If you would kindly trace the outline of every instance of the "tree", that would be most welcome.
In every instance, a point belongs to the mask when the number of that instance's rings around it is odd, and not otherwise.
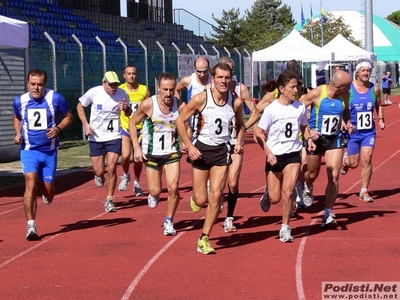
[[[400,10],[396,11],[390,14],[387,18],[387,20],[388,20],[400,26]]]
[[[244,41],[253,49],[258,50],[269,46],[280,40],[286,32],[290,30],[295,24],[290,7],[286,5],[281,6],[282,2],[281,0],[256,0],[251,9],[252,10],[245,10],[246,16],[242,23],[242,27],[239,38]]]
[[[361,42],[354,39],[350,26],[345,23],[343,18],[339,17],[337,20],[331,13],[327,13],[326,21],[323,25],[323,43],[322,40],[322,31],[321,20],[313,21],[313,27],[311,22],[303,26],[302,35],[317,46],[322,46],[328,43],[340,33],[346,38],[357,46],[362,46]],[[310,36],[313,35],[313,38]]]
[[[239,18],[240,14],[239,9],[232,9],[228,11],[223,10],[221,19],[216,18],[212,13],[212,17],[219,26],[214,28],[215,33],[211,33],[211,38],[207,38],[207,41],[212,42],[217,47],[227,47],[228,49],[232,49],[236,47],[243,47],[243,41],[239,40],[240,32],[243,20]]]

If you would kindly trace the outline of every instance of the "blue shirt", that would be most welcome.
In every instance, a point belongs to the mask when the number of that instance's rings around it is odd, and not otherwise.
[[[55,149],[59,146],[59,142],[58,138],[50,139],[46,136],[47,130],[58,125],[59,120],[58,118],[60,114],[65,115],[68,113],[69,105],[62,95],[50,89],[46,89],[44,97],[40,99],[33,99],[29,92],[17,97],[14,101],[13,107],[15,116],[21,119],[22,127],[22,140],[21,149],[24,150],[50,151]]]

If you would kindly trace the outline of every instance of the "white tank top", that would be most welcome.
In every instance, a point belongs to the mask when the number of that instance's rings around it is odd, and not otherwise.
[[[221,106],[215,103],[211,90],[212,89],[206,89],[206,102],[205,106],[201,112],[195,115],[196,119],[193,138],[193,145],[198,140],[206,145],[217,146],[227,142],[231,139],[231,124],[235,116],[235,112],[233,108],[233,103],[234,99],[231,92],[228,92],[228,98],[226,104]]]
[[[174,97],[174,103],[171,112],[167,114],[162,112],[156,94],[152,98],[152,113],[151,117],[145,119],[142,131],[142,149],[145,154],[160,155],[165,155],[175,153],[177,153],[179,148],[178,135],[176,127],[176,120],[179,115],[178,100]]]
[[[187,97],[188,103],[192,97],[193,98],[196,95],[204,91],[206,86],[201,84],[202,83],[198,81],[197,75],[196,73],[192,73],[191,78],[191,83],[187,91]],[[210,84],[211,82],[211,76],[212,75],[208,74],[208,80],[207,84]]]

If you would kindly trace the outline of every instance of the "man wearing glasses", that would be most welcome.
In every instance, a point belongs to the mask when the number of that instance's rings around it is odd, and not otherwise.
[[[209,61],[206,57],[200,56],[194,61],[194,66],[195,72],[188,76],[182,78],[176,87],[175,96],[180,99],[180,92],[185,89],[187,89],[187,102],[189,102],[192,97],[204,91],[207,84],[211,83],[211,77],[210,70]]]

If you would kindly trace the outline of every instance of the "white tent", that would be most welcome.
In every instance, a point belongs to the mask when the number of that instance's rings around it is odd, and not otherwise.
[[[26,92],[26,75],[29,65],[28,61],[29,31],[28,23],[2,16],[0,16],[0,107],[0,122],[1,126],[0,137],[0,163],[19,159],[20,146],[14,144],[14,138],[15,136],[13,124],[13,112],[12,105],[15,97]]]
[[[376,62],[376,54],[361,48],[355,45],[340,34],[339,34],[322,48],[334,53],[334,59],[332,60],[339,61],[355,61],[362,58],[370,59]]]
[[[331,60],[331,52],[315,45],[302,36],[298,31],[294,29],[283,39],[277,43],[269,47],[252,53],[252,57],[253,61],[288,61],[293,59],[304,62],[310,62],[327,61]]]
[[[29,42],[29,26],[27,22],[22,21],[2,16],[0,16],[0,47],[5,48],[28,48]]]

